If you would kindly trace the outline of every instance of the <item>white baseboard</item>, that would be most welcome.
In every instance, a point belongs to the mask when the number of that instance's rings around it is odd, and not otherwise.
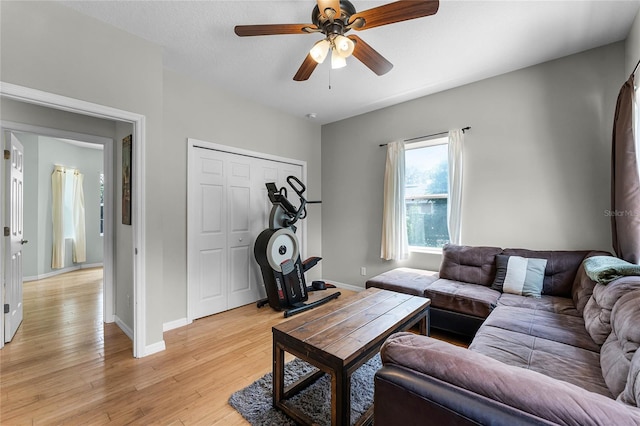
[[[44,274],[40,274],[35,276],[29,276],[23,277],[23,282],[35,281],[48,278],[62,274],[75,271],[82,269],[87,269],[99,267],[103,267],[103,263],[94,263],[92,264],[81,264],[68,267],[52,271]]]
[[[333,284],[337,287],[358,292],[364,291],[366,289],[362,287],[349,284],[341,283],[334,280],[328,279],[323,279],[325,282]]]
[[[133,338],[134,334],[132,329],[128,326],[116,315],[114,315],[114,321],[119,328],[133,341]]]
[[[144,350],[144,354],[143,354],[139,357],[143,357],[151,355],[166,350],[166,346],[164,340],[160,341],[150,345],[145,346]]]
[[[166,347],[164,340],[155,343],[144,347],[144,353],[136,355],[140,358],[160,352],[165,351]],[[117,315],[114,315],[115,322],[122,331],[133,341],[133,330],[126,325]]]
[[[186,317],[176,320],[167,322],[163,324],[163,332],[164,332],[181,327],[191,324],[191,320],[190,322]]]

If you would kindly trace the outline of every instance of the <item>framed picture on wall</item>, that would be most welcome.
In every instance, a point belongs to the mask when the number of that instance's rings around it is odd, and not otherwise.
[[[131,225],[131,184],[132,152],[132,135],[129,135],[122,140],[122,224]]]

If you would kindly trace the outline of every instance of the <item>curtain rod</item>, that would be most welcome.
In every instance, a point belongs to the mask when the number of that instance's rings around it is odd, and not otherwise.
[[[405,139],[404,142],[409,142],[413,141],[427,138],[435,136],[445,135],[449,133],[448,131],[443,131],[445,132],[440,132],[432,134],[416,137],[408,139]],[[468,126],[461,129],[464,134],[466,131],[472,129],[470,128],[472,127]],[[381,147],[387,146],[389,144],[386,143],[378,145]]]
[[[632,75],[636,73],[635,72],[639,69],[638,68],[640,65],[640,60],[639,60],[636,65],[632,73],[631,73]]]

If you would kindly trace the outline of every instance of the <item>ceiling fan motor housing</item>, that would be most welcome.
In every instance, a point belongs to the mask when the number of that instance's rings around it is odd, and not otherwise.
[[[340,6],[341,12],[340,16],[333,19],[329,19],[322,14],[317,3],[313,10],[311,18],[316,27],[320,28],[325,35],[333,34],[336,35],[342,35],[348,30],[349,20],[352,15],[356,13],[356,9],[350,1],[346,0],[340,0]]]

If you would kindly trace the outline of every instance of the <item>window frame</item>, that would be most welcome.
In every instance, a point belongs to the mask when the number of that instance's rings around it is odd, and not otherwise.
[[[449,145],[449,138],[447,134],[443,136],[431,137],[405,144],[405,158],[408,151],[418,149],[443,145]],[[433,254],[442,254],[442,247],[429,247],[408,245],[409,252]],[[441,196],[446,194],[431,194],[433,198]],[[440,197],[447,199],[447,204],[449,201],[449,194],[447,191],[446,197]],[[447,157],[447,166],[449,166],[449,161]],[[405,194],[405,206],[407,198]],[[406,187],[406,181],[405,183],[405,189]]]

